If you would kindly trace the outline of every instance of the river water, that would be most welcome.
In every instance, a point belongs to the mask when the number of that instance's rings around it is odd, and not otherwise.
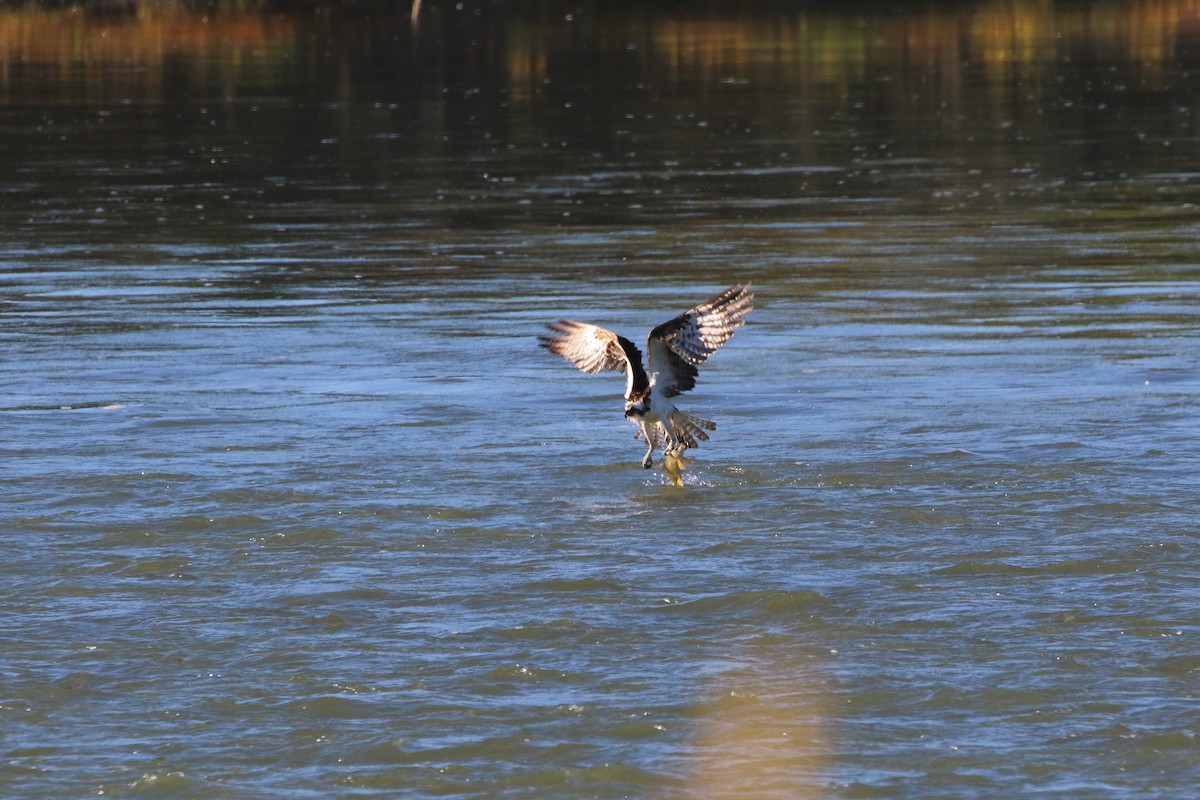
[[[401,798],[1182,798],[1200,783],[1200,466],[1196,395],[1200,387],[1200,137],[1200,7],[1194,2],[1016,2],[912,7],[772,5],[672,7],[426,5],[414,29],[406,12],[0,11],[0,464],[0,793],[6,797]],[[616,375],[587,376],[535,346],[542,324],[564,316],[600,323],[632,338],[733,283],[750,281],[758,297],[748,325],[711,359],[681,405],[719,424],[679,487],[640,465]]]

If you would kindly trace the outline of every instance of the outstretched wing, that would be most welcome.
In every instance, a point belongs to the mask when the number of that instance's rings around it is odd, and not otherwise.
[[[557,335],[538,336],[541,346],[571,362],[582,371],[593,374],[601,370],[624,372],[626,376],[626,399],[630,398],[635,391],[643,392],[648,385],[648,379],[642,363],[642,354],[631,341],[608,330],[594,325],[568,320],[560,320],[545,326]]]
[[[665,396],[672,397],[694,388],[698,367],[744,324],[744,318],[752,309],[753,296],[748,285],[735,285],[710,300],[655,328],[650,332],[647,343],[649,372],[658,374],[657,384]]]

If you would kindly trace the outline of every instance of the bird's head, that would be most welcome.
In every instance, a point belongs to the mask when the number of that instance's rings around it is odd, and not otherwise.
[[[644,398],[627,400],[625,408],[625,418],[638,419],[645,416],[649,411],[649,397],[642,397]]]

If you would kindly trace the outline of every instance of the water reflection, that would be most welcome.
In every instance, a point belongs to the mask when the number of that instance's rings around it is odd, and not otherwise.
[[[414,32],[406,13],[252,12],[134,5],[121,15],[7,10],[0,14],[0,230],[0,406],[11,434],[1,444],[8,615],[17,621],[0,693],[10,778],[33,794],[238,791],[239,781],[281,798],[371,786],[388,793],[626,796],[733,793],[748,783],[781,798],[818,785],[826,796],[997,796],[1090,775],[1080,790],[1120,797],[1186,796],[1194,764],[1152,752],[1164,740],[1190,746],[1194,720],[1173,698],[1192,667],[1195,572],[1197,319],[1196,3],[989,3],[892,8],[549,6],[527,9],[431,2]],[[565,378],[533,344],[543,322],[569,314],[631,330],[735,280],[754,280],[762,311],[696,400],[726,419],[683,493],[624,467],[629,431],[606,415],[619,382],[545,391]]]
[[[1190,72],[1200,61],[1200,7],[1195,0],[1055,4],[1035,1],[923,7],[881,13],[870,8],[728,9],[717,6],[679,13],[627,7],[581,9],[571,13],[465,4],[428,5],[422,25],[413,31],[405,14],[383,12],[350,18],[323,11],[300,13],[188,12],[175,5],[134,4],[134,14],[96,17],[76,9],[54,12],[9,9],[0,14],[0,99],[6,102],[150,103],[261,97],[311,84],[324,100],[367,102],[421,83],[483,92],[503,86],[514,107],[556,112],[558,93],[586,89],[587,100],[603,100],[602,93],[638,88],[714,100],[745,85],[764,96],[764,113],[779,114],[785,105],[821,98],[856,116],[952,115],[963,110],[965,93],[988,92],[1000,118],[1012,119],[1011,109],[1028,105],[1072,75],[1071,63],[1084,62],[1101,70],[1085,79],[1077,102],[1100,106],[1107,95],[1174,92],[1182,106],[1191,101]]]
[[[131,234],[146,241],[191,226],[191,236],[262,239],[335,221],[404,239],[405,228],[502,229],[531,225],[636,227],[658,219],[738,218],[769,222],[1053,206],[1060,222],[1071,203],[1128,210],[1167,199],[1181,207],[1196,200],[1196,176],[1180,160],[1196,137],[1192,79],[1200,33],[1195,2],[1053,4],[1021,1],[868,13],[845,9],[660,11],[633,7],[565,13],[431,5],[415,31],[403,13],[374,14],[197,12],[143,5],[124,17],[23,10],[0,13],[0,121],[11,134],[0,162],[15,178],[0,216],[7,229],[35,238],[40,224],[83,223],[72,233],[82,244],[112,240],[87,226],[132,226]]]

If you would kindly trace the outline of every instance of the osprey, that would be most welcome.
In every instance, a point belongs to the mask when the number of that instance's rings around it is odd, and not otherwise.
[[[626,377],[625,416],[639,426],[634,439],[644,437],[648,447],[642,466],[650,469],[655,448],[661,443],[666,456],[675,455],[709,438],[707,431],[715,430],[715,423],[691,415],[677,408],[670,399],[695,387],[699,366],[744,323],[744,318],[752,309],[753,296],[748,285],[735,285],[708,301],[652,329],[647,340],[648,363],[643,366],[642,353],[630,340],[599,326],[563,319],[545,326],[556,335],[539,335],[540,345],[551,352],[562,356],[583,371],[593,374],[601,370],[624,372]]]

